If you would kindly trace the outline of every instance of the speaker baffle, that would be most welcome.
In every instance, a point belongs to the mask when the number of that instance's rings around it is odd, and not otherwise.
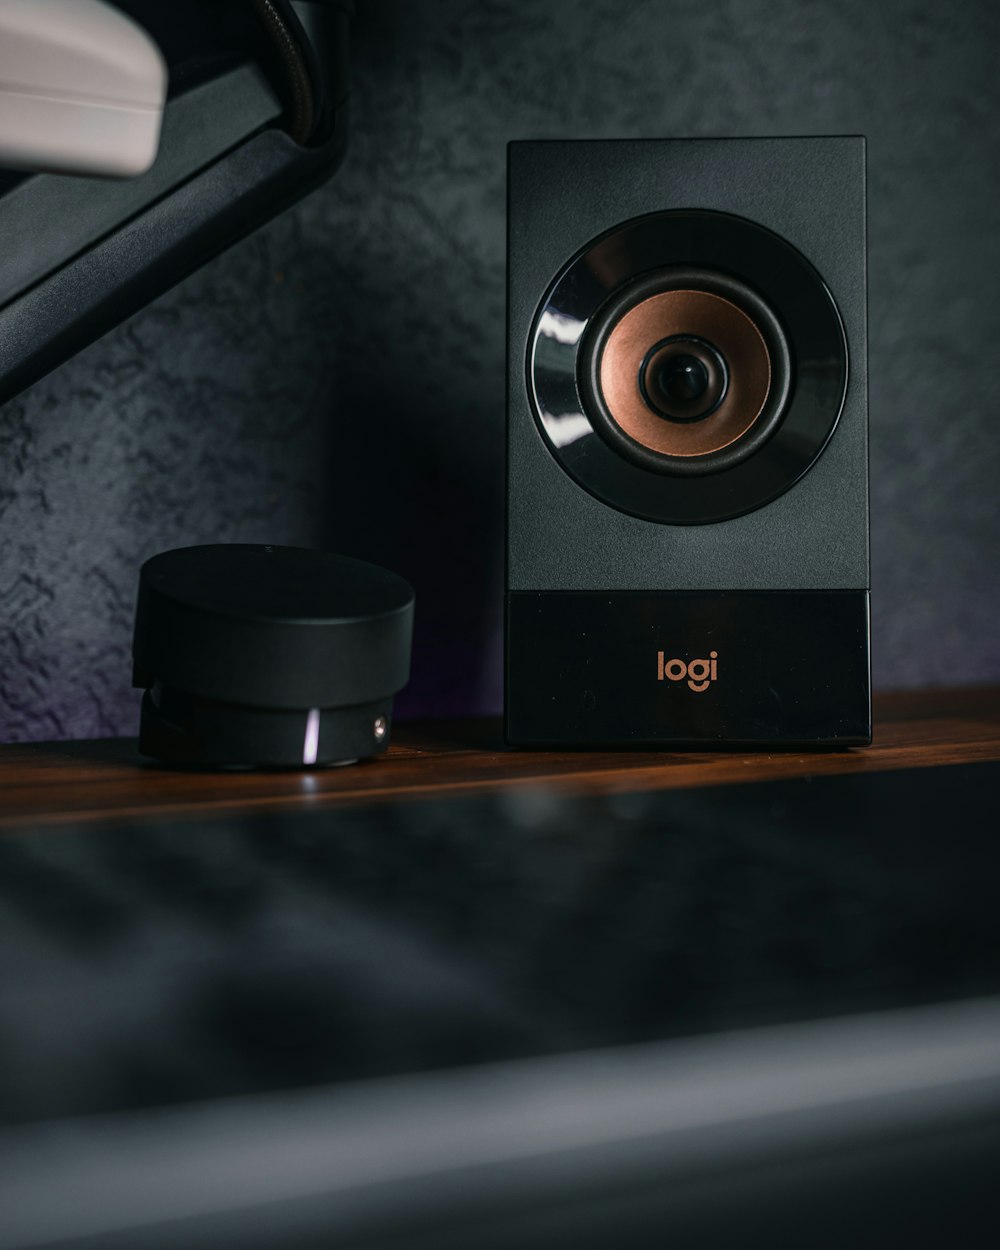
[[[668,210],[624,221],[586,244],[552,281],[536,312],[527,349],[527,383],[534,417],[553,457],[578,485],[614,509],[670,525],[724,521],[760,508],[792,487],[821,455],[840,418],[847,387],[848,355],[843,325],[833,297],[816,269],[788,240],[745,218],[707,210]]]

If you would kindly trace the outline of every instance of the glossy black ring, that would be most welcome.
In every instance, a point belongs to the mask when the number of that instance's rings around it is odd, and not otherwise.
[[[660,340],[652,345],[646,353],[639,369],[639,382],[640,390],[647,405],[658,415],[664,419],[681,424],[691,424],[704,419],[718,409],[728,392],[729,374],[727,363],[721,352],[709,341],[696,335],[678,334]],[[674,343],[692,343],[702,348],[714,358],[714,364],[721,377],[721,385],[718,396],[707,408],[690,416],[683,416],[665,411],[658,405],[654,396],[649,393],[646,380],[651,362],[663,348]]]
[[[578,371],[578,386],[582,404],[595,429],[617,452],[642,468],[660,474],[695,476],[718,473],[743,461],[760,449],[774,432],[785,413],[792,391],[792,354],[782,325],[771,306],[744,282],[728,274],[701,267],[672,267],[655,270],[615,291],[594,316],[582,340]],[[725,448],[704,455],[683,457],[656,452],[635,441],[617,424],[606,405],[599,382],[600,361],[607,338],[630,309],[655,294],[678,289],[704,290],[730,301],[748,316],[764,339],[771,361],[772,372],[770,389],[764,407],[749,429]]]
[[[701,210],[678,210],[631,219],[589,242],[562,270],[544,295],[530,333],[526,364],[528,389],[537,423],[550,450],[563,469],[589,493],[618,510],[653,521],[676,524],[710,523],[738,516],[765,505],[789,489],[815,463],[834,431],[842,411],[848,376],[847,343],[839,312],[822,278],[801,253],[780,236],[744,218]],[[671,266],[708,268],[737,278],[753,289],[781,320],[792,359],[794,383],[784,414],[765,442],[740,462],[699,474],[663,473],[626,458],[598,432],[580,394],[579,365],[583,340],[593,320],[615,292],[643,275]]]

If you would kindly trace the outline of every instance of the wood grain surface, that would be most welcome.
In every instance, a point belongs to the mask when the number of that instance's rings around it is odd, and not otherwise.
[[[499,721],[433,722],[396,725],[390,752],[377,760],[342,768],[297,771],[219,772],[173,769],[139,759],[133,739],[118,739],[0,746],[0,828],[20,828],[144,816],[185,815],[298,808],[472,792],[512,785],[552,785],[591,790],[687,788],[812,776],[1000,760],[1000,688],[888,693],[875,697],[875,739],[872,747],[835,752],[775,752],[523,751],[504,748]]]

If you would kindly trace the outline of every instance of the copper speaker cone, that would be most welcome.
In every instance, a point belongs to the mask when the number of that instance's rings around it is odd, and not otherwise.
[[[677,289],[655,293],[631,307],[607,333],[600,356],[598,374],[600,389],[610,418],[626,435],[650,451],[675,457],[705,456],[726,448],[749,431],[763,411],[771,391],[772,363],[766,340],[750,316],[729,299],[706,290]],[[653,409],[642,392],[643,369],[651,348],[662,340],[688,337],[711,345],[724,360],[729,381],[721,401],[701,420],[672,420]]]

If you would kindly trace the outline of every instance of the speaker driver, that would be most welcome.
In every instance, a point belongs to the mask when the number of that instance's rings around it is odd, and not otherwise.
[[[785,410],[791,381],[791,354],[778,318],[757,293],[736,278],[709,270],[674,267],[649,274],[617,291],[592,321],[580,355],[580,394],[597,430],[622,455],[658,473],[715,473],[752,454],[773,431]]]

